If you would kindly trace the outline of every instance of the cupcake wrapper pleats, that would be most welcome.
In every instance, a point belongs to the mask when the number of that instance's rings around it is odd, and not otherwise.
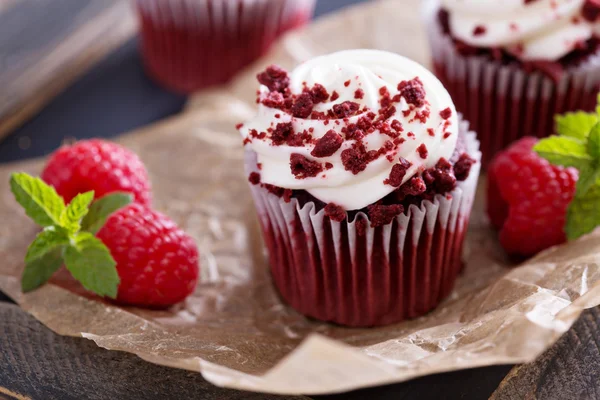
[[[461,254],[478,179],[481,155],[475,133],[468,131],[468,123],[460,122],[467,139],[467,153],[478,161],[473,167],[467,180],[459,183],[453,192],[445,196],[437,195],[433,201],[424,200],[420,207],[413,205],[390,224],[372,229],[367,215],[359,213],[353,221],[335,222],[324,215],[324,210],[317,211],[313,202],[301,206],[295,198],[288,203],[260,186],[251,187],[268,251],[273,280],[284,300],[302,314],[317,319],[355,327],[385,325],[416,317],[429,311],[450,293],[462,267]],[[256,172],[256,154],[247,151],[246,173]],[[358,219],[366,221],[364,233],[356,227]]]
[[[316,0],[175,0],[135,0],[140,18],[142,52],[148,73],[162,84],[181,92],[189,92],[208,86],[225,82],[240,69],[253,61],[265,52],[279,35],[288,30],[303,25],[311,18]]]

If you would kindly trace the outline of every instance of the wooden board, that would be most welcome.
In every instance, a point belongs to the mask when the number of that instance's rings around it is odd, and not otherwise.
[[[109,52],[134,34],[136,27],[136,20],[130,2],[126,0],[0,0],[0,88],[0,138],[4,136],[34,114],[75,79]]]

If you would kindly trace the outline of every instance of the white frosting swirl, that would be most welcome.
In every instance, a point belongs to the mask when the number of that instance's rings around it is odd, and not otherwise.
[[[314,144],[295,147],[285,145],[274,146],[268,135],[262,139],[255,138],[250,141],[249,133],[253,130],[264,132],[282,122],[291,122],[295,132],[312,131],[311,135],[318,139],[333,129],[344,138],[343,127],[357,122],[367,111],[349,118],[332,120],[327,125],[321,120],[297,118],[280,110],[260,104],[257,116],[239,129],[249,148],[256,152],[261,169],[261,182],[288,189],[303,189],[325,203],[334,203],[348,210],[360,209],[378,201],[398,188],[384,183],[401,156],[412,164],[404,177],[405,182],[421,170],[434,166],[440,158],[450,158],[455,149],[458,133],[458,117],[453,103],[448,93],[436,77],[421,65],[397,54],[374,50],[350,50],[319,57],[298,66],[290,75],[290,88],[293,94],[300,94],[305,86],[323,85],[330,95],[335,91],[340,95],[338,99],[314,105],[314,111],[325,111],[345,101],[355,102],[375,113],[380,109],[380,88],[385,87],[393,97],[398,91],[398,83],[418,77],[424,85],[426,104],[417,108],[407,103],[403,96],[395,106],[397,111],[387,121],[398,120],[404,127],[400,136],[405,141],[383,156],[369,163],[364,170],[356,174],[345,169],[341,155],[344,150],[352,147],[356,140],[344,140],[340,148],[331,156],[319,158],[311,156]],[[333,166],[314,177],[299,179],[291,172],[290,157],[294,152],[324,164],[329,162]],[[364,137],[363,142],[367,150],[379,150],[390,137],[378,130]],[[431,112],[425,123],[414,119],[416,112]],[[424,159],[416,149],[423,144],[429,153]],[[444,119],[439,113],[448,108],[452,111],[449,119]],[[362,99],[355,98],[356,89],[360,89],[365,93]],[[264,96],[269,90],[262,85],[261,90]]]
[[[525,0],[441,0],[443,8],[449,12],[450,31],[454,37],[474,47],[501,47],[524,61],[539,60],[556,61],[576,48],[578,44],[592,38],[600,27],[597,22],[592,23],[583,18],[583,6],[586,0],[536,0],[529,2]]]

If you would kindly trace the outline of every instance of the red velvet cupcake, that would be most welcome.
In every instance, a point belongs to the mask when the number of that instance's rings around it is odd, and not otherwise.
[[[297,67],[291,75],[274,65],[257,76],[260,84],[258,116],[240,127],[246,149],[246,168],[268,250],[273,279],[283,299],[298,311],[310,317],[349,326],[374,326],[394,323],[426,313],[450,293],[461,268],[461,254],[480,167],[479,142],[458,115],[450,97],[440,82],[421,65],[395,54],[372,50],[351,50],[316,58]]]
[[[226,82],[230,78],[240,69],[253,61],[264,53],[279,35],[288,30],[304,25],[312,16],[315,0],[136,0],[141,29],[141,46],[144,60],[148,73],[159,82],[176,91],[187,93],[212,85]]]
[[[544,137],[552,133],[554,128],[553,115],[578,110],[594,110],[600,82],[600,2],[585,0],[511,0],[502,2],[491,0],[426,0],[426,21],[431,44],[435,72],[452,96],[457,108],[471,123],[472,128],[479,133],[484,167],[495,153],[524,136]]]

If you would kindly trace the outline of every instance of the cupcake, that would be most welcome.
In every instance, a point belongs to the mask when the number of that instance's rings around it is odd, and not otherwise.
[[[311,18],[316,0],[135,0],[140,20],[142,54],[147,71],[155,79],[167,87],[180,92],[187,93],[212,85],[226,82],[236,72],[266,52],[277,37],[286,31],[303,25]]]
[[[546,136],[554,132],[553,115],[570,111],[594,109],[600,82],[600,18],[600,2],[587,0],[521,0],[499,1],[465,0],[426,0],[427,26],[431,44],[435,72],[453,98],[457,108],[471,123],[472,128],[479,133],[484,166],[495,153],[522,136]]]
[[[419,316],[433,308],[450,293],[461,267],[461,253],[479,171],[480,155],[475,135],[457,113],[449,95],[437,78],[422,66],[399,55],[376,50],[350,50],[319,57],[300,65],[290,74],[274,65],[259,74],[258,113],[255,118],[239,126],[246,152],[246,169],[268,251],[273,280],[282,298],[300,313],[313,318],[349,326],[364,327],[388,324]]]

